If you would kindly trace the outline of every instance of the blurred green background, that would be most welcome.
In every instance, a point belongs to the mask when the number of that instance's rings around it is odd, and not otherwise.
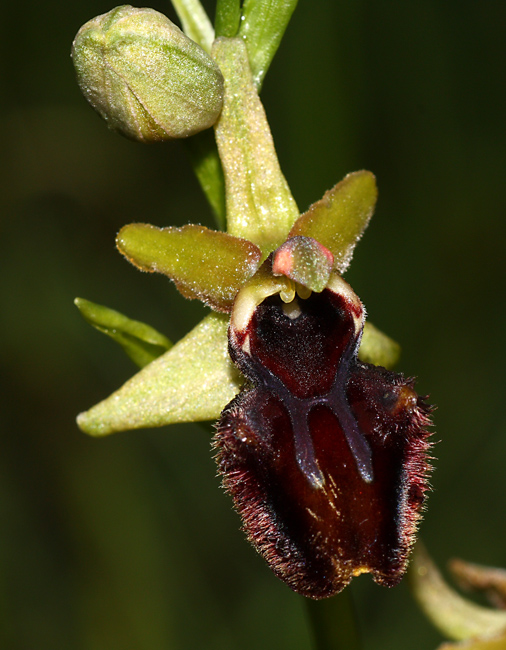
[[[180,145],[141,146],[110,132],[78,93],[69,56],[71,42],[81,23],[113,7],[104,0],[70,3],[29,1],[3,7],[1,92],[2,123],[0,324],[2,381],[0,479],[0,648],[10,650],[256,650],[265,648],[308,650],[312,643],[302,600],[274,578],[245,541],[228,497],[221,492],[211,456],[208,431],[195,425],[121,434],[100,441],[87,438],[75,426],[75,415],[112,392],[136,370],[120,349],[81,320],[72,298],[83,296],[150,323],[177,341],[206,310],[181,298],[166,279],[137,272],[114,250],[114,235],[123,224],[139,220],[163,226],[195,222],[212,225],[211,216]],[[262,95],[286,176],[302,211],[349,171],[367,167],[377,175],[380,191],[379,207],[347,277],[366,305],[372,321],[403,344],[402,372],[419,376],[419,390],[437,404],[434,488],[421,532],[440,566],[453,556],[506,567],[506,440],[505,389],[506,95],[506,4],[490,0],[478,3],[459,0],[331,2],[301,0],[266,80]],[[405,584],[390,591],[377,586],[365,575],[352,585],[367,650],[434,649],[441,639],[414,606]],[[151,5],[173,17],[165,1]]]

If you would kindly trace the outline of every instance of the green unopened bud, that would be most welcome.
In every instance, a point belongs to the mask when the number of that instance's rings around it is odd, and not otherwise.
[[[107,121],[109,127],[130,138],[146,142],[186,137],[212,126],[220,114],[223,98],[223,78],[218,67],[205,51],[162,14],[149,8],[136,8],[126,5],[114,9],[86,23],[79,31],[73,43],[72,56],[81,90],[94,109]]]

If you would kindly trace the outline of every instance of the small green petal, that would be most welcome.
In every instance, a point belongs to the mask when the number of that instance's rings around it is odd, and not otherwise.
[[[299,212],[279,165],[267,119],[252,79],[245,44],[241,38],[220,38],[213,44],[213,56],[218,64],[225,79],[225,96],[221,115],[215,126],[216,139],[225,177],[227,217],[227,230],[230,234],[248,239],[258,245],[265,256],[283,243]]]
[[[291,237],[298,235],[312,237],[329,249],[334,256],[335,262],[335,268],[341,275],[348,267],[356,244],[361,237],[373,213],[377,198],[377,189],[374,175],[367,171],[359,171],[347,175],[342,181],[324,195],[322,199],[310,206],[307,212],[300,216],[295,223],[289,235]]]
[[[261,87],[263,80],[271,62],[278,48],[291,16],[297,5],[297,0],[245,0],[243,7],[243,15],[239,35],[244,38],[247,48],[253,79],[257,89]]]
[[[156,427],[174,423],[198,421],[215,420],[224,408],[240,390],[241,377],[229,358],[227,337],[228,317],[218,314],[210,314],[170,350],[140,371],[109,397],[86,412],[79,415],[76,421],[83,431],[94,436],[101,436],[120,431],[141,428]]]
[[[117,246],[121,253],[132,263],[142,270],[163,273],[172,279],[181,293],[186,297],[199,299],[218,311],[230,311],[235,296],[244,282],[254,274],[259,265],[261,251],[249,241],[232,236],[226,233],[210,230],[202,226],[190,225],[179,228],[159,228],[146,224],[131,224],[122,228],[117,237]]]
[[[120,344],[126,353],[136,365],[142,368],[171,348],[172,344],[169,339],[147,324],[131,319],[116,311],[81,298],[76,298],[74,302],[84,319],[99,331],[107,335]]]
[[[364,328],[363,335],[358,355],[361,361],[391,369],[398,363],[401,353],[401,349],[400,345],[377,328],[371,322],[366,322]]]
[[[494,610],[477,605],[463,598],[454,590],[447,585],[422,544],[418,541],[409,570],[410,582],[413,594],[420,607],[431,621],[445,636],[455,640],[464,640],[477,637],[498,635],[506,631],[506,612]]]
[[[286,241],[274,254],[273,258],[272,271],[274,275],[283,275],[315,292],[321,292],[327,285],[333,265],[333,255],[314,239],[306,237],[295,237]]]

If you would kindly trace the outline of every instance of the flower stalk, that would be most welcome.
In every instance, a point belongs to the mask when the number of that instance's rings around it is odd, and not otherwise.
[[[361,650],[362,647],[352,595],[350,590],[346,590],[333,598],[321,601],[305,600],[305,605],[313,633],[315,650]]]

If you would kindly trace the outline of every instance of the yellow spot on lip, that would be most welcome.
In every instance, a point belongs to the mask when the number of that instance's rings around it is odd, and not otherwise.
[[[363,567],[359,567],[353,570],[353,576],[356,577],[362,574],[367,573],[369,572],[369,568],[365,566],[361,566]]]

